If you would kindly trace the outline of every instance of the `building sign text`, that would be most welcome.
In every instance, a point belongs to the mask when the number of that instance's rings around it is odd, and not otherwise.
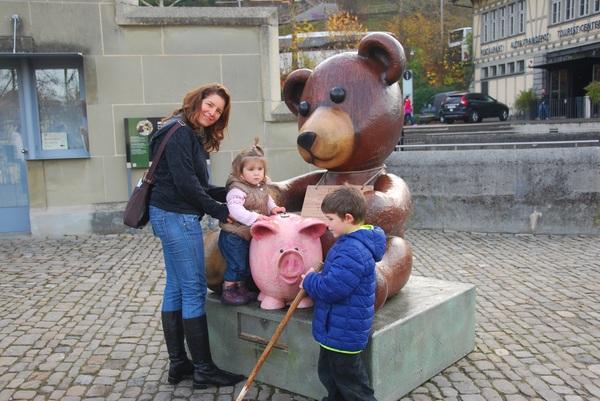
[[[490,47],[483,49],[481,49],[481,56],[486,56],[494,54],[501,53],[504,51],[504,45],[498,45]]]
[[[544,42],[548,42],[550,39],[550,35],[551,34],[547,33],[545,34],[539,35],[523,39],[515,40],[511,42],[511,47],[514,49],[523,47]]]
[[[559,39],[567,36],[572,36],[577,34],[581,32],[588,32],[594,30],[600,29],[600,20],[598,20],[574,26],[568,28],[562,29],[558,31]]]

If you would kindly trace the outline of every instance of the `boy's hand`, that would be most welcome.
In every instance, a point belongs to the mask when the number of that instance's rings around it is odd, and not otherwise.
[[[300,288],[303,289],[303,283],[305,276],[311,273],[315,272],[315,269],[311,268],[310,269],[305,272],[305,273],[301,275],[301,281],[299,285]]]
[[[287,212],[286,211],[285,207],[280,206],[276,206],[271,210],[271,214],[273,215],[283,213]]]

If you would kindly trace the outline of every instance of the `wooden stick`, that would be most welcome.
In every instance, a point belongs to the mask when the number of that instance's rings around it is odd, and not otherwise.
[[[235,401],[242,401],[244,397],[250,388],[254,380],[262,366],[268,357],[273,347],[276,343],[300,302],[306,295],[304,289],[301,289],[290,305],[286,314],[277,327],[269,342],[255,365],[241,391]]]

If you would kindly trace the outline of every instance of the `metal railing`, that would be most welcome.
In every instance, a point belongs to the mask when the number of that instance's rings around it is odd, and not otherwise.
[[[572,97],[556,99],[536,100],[530,104],[528,112],[521,114],[516,114],[512,117],[517,120],[528,120],[563,119],[572,119],[595,118],[600,118],[600,104],[591,104],[590,114],[586,116],[586,97]]]
[[[577,147],[581,145],[586,146],[600,146],[600,140],[566,140],[564,141],[541,141],[507,142],[496,142],[474,143],[459,143],[437,144],[425,144],[403,145],[397,145],[395,148],[396,151],[407,150],[444,150],[440,148],[450,148],[450,150],[456,150],[476,147],[479,148],[485,148],[496,147],[517,149],[519,147],[525,147],[525,146],[534,148],[539,147],[563,147],[566,145],[572,145],[573,147]]]

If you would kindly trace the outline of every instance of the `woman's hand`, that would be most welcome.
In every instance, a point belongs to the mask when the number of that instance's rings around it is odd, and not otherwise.
[[[286,211],[285,207],[280,206],[276,206],[271,210],[271,214],[273,215],[283,213],[287,212]]]
[[[237,221],[230,215],[229,214],[226,220],[226,222],[230,224],[233,224]]]

